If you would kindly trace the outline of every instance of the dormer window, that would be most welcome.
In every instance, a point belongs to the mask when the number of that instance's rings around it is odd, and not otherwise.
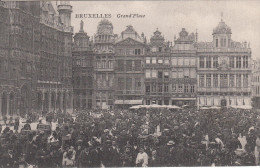
[[[162,47],[159,47],[159,52],[162,52]]]

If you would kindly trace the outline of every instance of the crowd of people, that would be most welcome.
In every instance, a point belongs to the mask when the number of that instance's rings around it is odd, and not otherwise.
[[[242,166],[259,165],[260,137],[260,133],[258,129],[258,112],[255,110],[249,110],[226,108],[211,110],[197,110],[194,108],[184,108],[179,110],[157,109],[113,110],[88,110],[78,111],[71,115],[67,113],[47,113],[46,116],[39,118],[39,123],[42,123],[43,117],[49,125],[57,123],[56,128],[49,133],[42,130],[31,130],[29,119],[20,132],[18,129],[19,125],[19,119],[15,119],[14,130],[9,126],[1,130],[0,161],[1,167],[26,167],[34,165],[38,167],[157,167],[198,166]]]

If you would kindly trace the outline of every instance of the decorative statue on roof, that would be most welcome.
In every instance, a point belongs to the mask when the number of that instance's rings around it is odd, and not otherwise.
[[[81,19],[80,26],[80,32],[84,32],[83,28],[84,24],[84,23]]]

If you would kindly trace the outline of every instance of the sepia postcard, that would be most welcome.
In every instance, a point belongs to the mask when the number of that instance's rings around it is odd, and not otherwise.
[[[195,167],[260,166],[260,10],[260,1],[254,0],[212,0],[134,1],[16,1],[0,0],[0,168],[26,168],[67,167],[71,168],[98,167]]]

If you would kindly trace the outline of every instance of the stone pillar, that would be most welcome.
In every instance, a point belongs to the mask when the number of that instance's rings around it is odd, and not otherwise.
[[[48,113],[51,109],[51,90],[48,94],[48,101],[49,99],[48,103],[48,107],[47,111]]]
[[[234,68],[236,68],[236,55],[234,58]]]
[[[203,58],[204,65],[203,69],[207,68],[206,67],[206,60],[207,60],[205,56]]]
[[[82,110],[82,94],[79,95],[80,106],[80,110]]]
[[[211,74],[211,88],[215,87],[214,86],[213,81],[214,83],[213,78],[213,74]]]
[[[228,85],[228,89],[230,85],[230,74],[228,72],[227,77],[228,83],[227,81]]]
[[[70,102],[70,106],[73,111],[74,111],[73,100],[73,95],[71,93]]]
[[[61,91],[60,98],[60,108],[63,112],[63,93]]]
[[[220,74],[218,74],[218,86],[220,89]]]
[[[7,116],[11,115],[10,114],[10,110],[9,112],[10,106],[9,108],[10,104],[10,94],[7,94],[7,109],[6,107],[7,112]]]
[[[234,74],[234,85],[235,89],[237,87],[236,80],[236,76],[238,75]]]
[[[44,94],[45,93],[41,92],[41,111],[43,111],[44,107],[44,100],[45,96],[44,98]]]
[[[244,86],[244,81],[243,83],[244,78],[244,74],[241,74],[241,88],[245,87]]]
[[[0,94],[0,114],[1,112],[0,117],[1,119],[2,117],[2,94]]]

